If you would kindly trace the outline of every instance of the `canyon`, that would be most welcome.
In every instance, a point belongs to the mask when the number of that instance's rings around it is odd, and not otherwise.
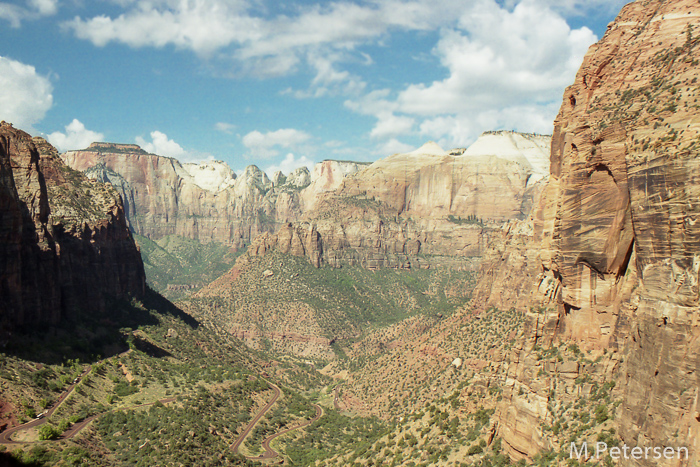
[[[440,241],[451,235],[464,236],[464,240],[454,245],[465,254],[477,254],[484,248],[477,229],[464,228],[448,219],[473,216],[489,223],[526,217],[548,167],[549,137],[508,132],[489,132],[476,141],[473,152],[461,150],[444,151],[434,142],[407,154],[396,154],[371,164],[355,162],[327,160],[317,164],[311,173],[305,168],[297,169],[287,176],[277,173],[270,177],[255,166],[248,166],[239,177],[224,163],[182,164],[177,160],[147,153],[135,145],[95,143],[85,150],[67,152],[61,156],[67,165],[96,179],[110,182],[123,196],[128,221],[134,233],[156,240],[168,235],[176,235],[204,242],[214,241],[240,248],[248,247],[260,233],[274,236],[279,230],[290,239],[289,224],[305,222],[309,231],[320,232],[321,241],[328,237],[325,248],[339,253],[328,256],[327,262],[334,264],[344,255],[342,245],[379,245],[379,253],[405,255],[419,252],[434,254],[453,242]],[[328,225],[328,220],[345,211],[352,211],[350,222]],[[365,232],[370,224],[379,235],[365,237],[359,232]],[[311,240],[299,238],[295,243],[305,244]],[[379,228],[380,217],[390,220]],[[257,240],[265,245],[278,240]]]
[[[629,457],[619,462],[626,466],[685,466],[700,462],[700,224],[700,109],[698,3],[690,0],[638,0],[625,6],[600,41],[590,47],[572,85],[565,90],[551,136],[489,130],[469,147],[445,150],[434,142],[372,163],[324,160],[313,167],[270,176],[254,165],[237,174],[222,162],[186,163],[152,154],[135,145],[100,142],[60,155],[48,143],[2,123],[0,138],[0,326],[51,324],[76,318],[80,303],[103,311],[107,297],[141,299],[146,295],[144,269],[134,237],[142,238],[149,272],[159,266],[147,256],[155,251],[170,268],[158,285],[178,293],[179,321],[167,321],[173,329],[145,328],[128,332],[131,342],[152,340],[178,356],[180,337],[194,335],[203,372],[208,351],[222,359],[233,353],[253,369],[235,373],[252,384],[255,372],[287,384],[326,401],[326,410],[382,420],[386,430],[346,452],[325,454],[324,465],[380,464],[462,465],[465,460],[505,466],[510,460],[541,465],[580,465],[568,458],[570,443],[609,441],[643,448],[660,446],[687,447],[691,457],[660,462]],[[214,280],[208,270],[206,283],[170,283],[175,265],[188,260],[201,245],[203,262],[225,257]],[[203,335],[184,325],[183,315],[195,320]],[[309,449],[320,449],[313,434]]]

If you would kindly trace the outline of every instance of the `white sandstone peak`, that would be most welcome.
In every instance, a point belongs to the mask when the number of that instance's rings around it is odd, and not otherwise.
[[[463,157],[484,156],[493,156],[503,159],[518,162],[530,167],[532,174],[532,182],[535,182],[549,175],[551,136],[516,132],[512,131],[490,131],[484,133],[470,146],[464,152]]]
[[[235,173],[225,162],[219,161],[205,161],[200,163],[184,163],[182,166],[192,178],[194,183],[201,188],[209,191],[216,192],[221,191],[229,187],[234,185],[236,177]]]
[[[406,155],[415,155],[417,156],[422,155],[445,156],[449,154],[444,150],[436,143],[432,141],[429,141],[417,149],[413,151],[406,153]]]

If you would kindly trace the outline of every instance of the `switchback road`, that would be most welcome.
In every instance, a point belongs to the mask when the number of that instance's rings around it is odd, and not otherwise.
[[[314,408],[316,409],[316,413],[314,417],[293,427],[287,428],[264,439],[262,445],[264,453],[258,456],[245,456],[249,459],[272,459],[279,456],[279,453],[272,449],[270,445],[273,440],[291,431],[305,427],[317,420],[323,415],[323,410],[319,405],[313,404]],[[272,399],[258,412],[238,438],[230,447],[234,452],[238,452],[239,447],[261,419],[272,407],[278,399],[281,394],[281,390],[274,384],[268,382],[272,387],[274,391]]]
[[[277,400],[281,394],[281,390],[274,384],[267,382],[272,386],[274,393],[272,398],[256,415],[251,421],[239,437],[230,447],[236,454],[240,446],[248,435],[253,429],[260,420],[271,408]]]
[[[312,404],[316,410],[316,413],[314,417],[296,426],[285,429],[264,439],[262,443],[262,446],[265,451],[262,455],[255,457],[247,457],[250,459],[271,459],[280,455],[275,450],[271,448],[271,442],[278,437],[283,435],[291,431],[299,429],[309,425],[320,418],[323,414],[322,408],[316,404]]]
[[[6,430],[0,433],[0,444],[13,445],[23,443],[12,440],[12,435],[20,431],[40,426],[47,422],[47,420],[59,407],[72,392],[76,386],[90,371],[91,367],[88,367],[77,379],[74,383],[70,384],[66,390],[61,395],[55,404],[47,411],[43,417],[32,420],[26,423]]]

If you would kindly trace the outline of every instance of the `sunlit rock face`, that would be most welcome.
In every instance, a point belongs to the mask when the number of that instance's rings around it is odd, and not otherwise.
[[[698,73],[700,45],[695,29],[700,12],[700,4],[689,0],[667,1],[637,1],[626,6],[599,42],[590,48],[572,86],[565,91],[562,106],[555,122],[551,148],[551,177],[533,214],[531,239],[537,246],[538,275],[522,290],[527,299],[522,306],[551,306],[552,314],[531,315],[529,333],[513,369],[514,387],[530,388],[522,396],[515,393],[503,400],[500,431],[512,455],[528,457],[553,445],[538,427],[547,419],[532,402],[538,397],[547,399],[547,390],[535,373],[538,363],[530,357],[533,346],[549,342],[572,342],[594,353],[608,351],[596,374],[602,382],[616,375],[622,403],[617,424],[624,441],[630,446],[689,446],[696,460],[700,414],[697,408],[700,360],[698,337],[698,271],[700,267],[700,226],[697,222],[700,206],[700,116]],[[624,465],[652,465],[630,458]],[[532,247],[515,246],[515,252]]]
[[[249,166],[238,176],[224,162],[214,161],[182,164],[175,159],[149,154],[137,146],[108,143],[93,143],[88,149],[79,151],[70,151],[62,155],[66,163],[74,169],[87,172],[90,176],[113,183],[121,193],[127,205],[131,229],[138,234],[157,239],[167,235],[178,235],[204,242],[215,241],[240,247],[250,244],[251,239],[263,232],[275,232],[279,223],[298,218],[301,212],[299,194],[301,188],[308,184],[308,170],[302,169],[293,172],[285,183],[275,184],[257,166]],[[107,169],[109,173],[95,171],[101,167]]]
[[[154,238],[175,234],[205,242],[216,241],[238,247],[251,245],[259,234],[288,236],[288,223],[307,222],[311,227],[298,232],[315,231],[320,235],[321,252],[313,255],[315,264],[326,257],[329,264],[339,264],[346,259],[376,267],[388,264],[403,267],[407,265],[407,255],[422,253],[473,256],[481,254],[488,240],[481,224],[462,225],[447,219],[476,218],[488,222],[524,217],[531,207],[547,164],[548,137],[510,132],[487,132],[474,144],[473,149],[444,151],[433,141],[410,153],[393,155],[372,164],[347,161],[326,160],[316,164],[312,173],[305,168],[296,169],[286,176],[279,171],[270,178],[256,166],[250,166],[237,176],[226,164],[215,161],[181,164],[176,160],[147,153],[137,146],[95,142],[86,150],[68,152],[62,156],[68,165],[100,180],[112,183],[122,194],[131,228],[134,232]],[[264,252],[277,241],[261,239],[255,248]],[[373,254],[349,252],[358,249],[374,249]],[[382,217],[390,217],[379,226]]]

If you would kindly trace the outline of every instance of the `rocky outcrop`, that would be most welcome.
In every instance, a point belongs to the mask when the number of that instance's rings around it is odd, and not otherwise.
[[[393,155],[372,164],[345,179],[337,191],[340,196],[362,196],[382,202],[393,209],[396,215],[403,215],[423,219],[445,218],[450,215],[466,217],[471,215],[481,219],[501,221],[526,217],[530,210],[535,192],[529,182],[534,173],[533,167],[522,154],[516,159],[510,144],[502,144],[510,138],[506,133],[494,139],[485,134],[477,141],[478,147],[471,155],[468,150],[460,155],[454,155],[441,149],[437,144],[431,142],[409,153]],[[501,158],[499,151],[501,146],[507,146],[510,153]]]
[[[101,179],[116,180],[115,185],[127,202],[130,226],[135,233],[156,239],[169,235],[177,235],[203,242],[215,241],[239,247],[247,246],[253,238],[261,233],[276,231],[278,223],[296,219],[300,216],[299,195],[300,184],[305,181],[303,169],[290,174],[290,182],[276,186],[258,167],[248,166],[239,177],[225,164],[217,161],[210,161],[199,164],[182,164],[175,159],[149,154],[137,146],[106,143],[95,143],[85,150],[67,152],[61,156],[70,167]],[[98,167],[104,167],[121,178],[97,174]]]
[[[345,177],[356,173],[369,164],[356,162],[346,161],[326,160],[316,164],[310,178],[310,184],[304,191],[302,195],[305,211],[312,211],[318,199],[324,194],[334,192],[341,187]]]
[[[0,297],[0,323],[6,330],[23,325],[48,325],[72,318],[81,310],[104,310],[106,296],[121,298],[142,297],[145,292],[145,277],[140,255],[127,226],[124,211],[118,194],[111,186],[91,180],[64,165],[55,149],[41,138],[34,138],[4,122],[0,126]]]
[[[253,242],[250,253],[257,256],[275,248],[287,253],[307,256],[314,265],[328,264],[335,267],[345,263],[358,264],[370,269],[386,267],[401,269],[419,268],[445,262],[447,257],[471,257],[483,255],[499,221],[523,218],[530,210],[535,198],[543,186],[542,165],[544,137],[507,132],[486,133],[476,142],[477,148],[471,152],[462,150],[443,151],[436,143],[431,142],[410,153],[394,155],[365,166],[345,162],[325,161],[317,165],[310,186],[301,193],[306,211],[300,221],[282,226],[278,232],[261,236]],[[533,182],[533,177],[539,177],[540,182]]]
[[[700,459],[698,395],[700,359],[697,345],[698,285],[700,226],[696,225],[698,216],[700,127],[697,77],[700,43],[694,30],[700,11],[697,1],[637,1],[625,7],[600,42],[591,47],[573,85],[566,90],[552,140],[550,179],[532,221],[533,233],[529,244],[512,247],[515,251],[531,249],[527,261],[537,261],[538,275],[520,291],[528,297],[520,306],[530,308],[526,337],[510,371],[512,390],[501,406],[499,431],[509,452],[517,457],[531,457],[537,451],[553,447],[552,440],[537,427],[547,422],[547,412],[540,409],[548,403],[553,379],[536,377],[539,363],[533,356],[535,346],[572,343],[603,360],[590,374],[595,382],[616,379],[622,402],[616,424],[623,441],[630,446],[687,446],[691,453],[690,464]],[[652,461],[625,459],[624,465],[652,465]],[[674,461],[667,465],[690,465]]]
[[[176,160],[149,154],[134,145],[96,143],[86,150],[68,152],[62,156],[68,165],[100,180],[112,182],[122,195],[132,231],[155,239],[174,234],[202,241],[216,241],[238,247],[249,246],[260,233],[268,235],[255,243],[254,251],[265,251],[277,243],[276,237],[287,235],[288,223],[299,223],[295,230],[306,231],[305,222],[319,237],[317,254],[305,249],[313,263],[339,264],[344,261],[365,264],[369,267],[407,267],[416,254],[472,256],[481,255],[486,243],[484,223],[525,217],[541,185],[544,137],[510,132],[491,132],[483,135],[472,150],[453,150],[446,153],[433,142],[408,154],[397,154],[371,164],[345,161],[326,160],[316,165],[312,173],[303,167],[285,176],[279,171],[270,179],[258,167],[250,166],[238,177],[223,163],[181,164]],[[303,245],[314,240],[298,240]]]

